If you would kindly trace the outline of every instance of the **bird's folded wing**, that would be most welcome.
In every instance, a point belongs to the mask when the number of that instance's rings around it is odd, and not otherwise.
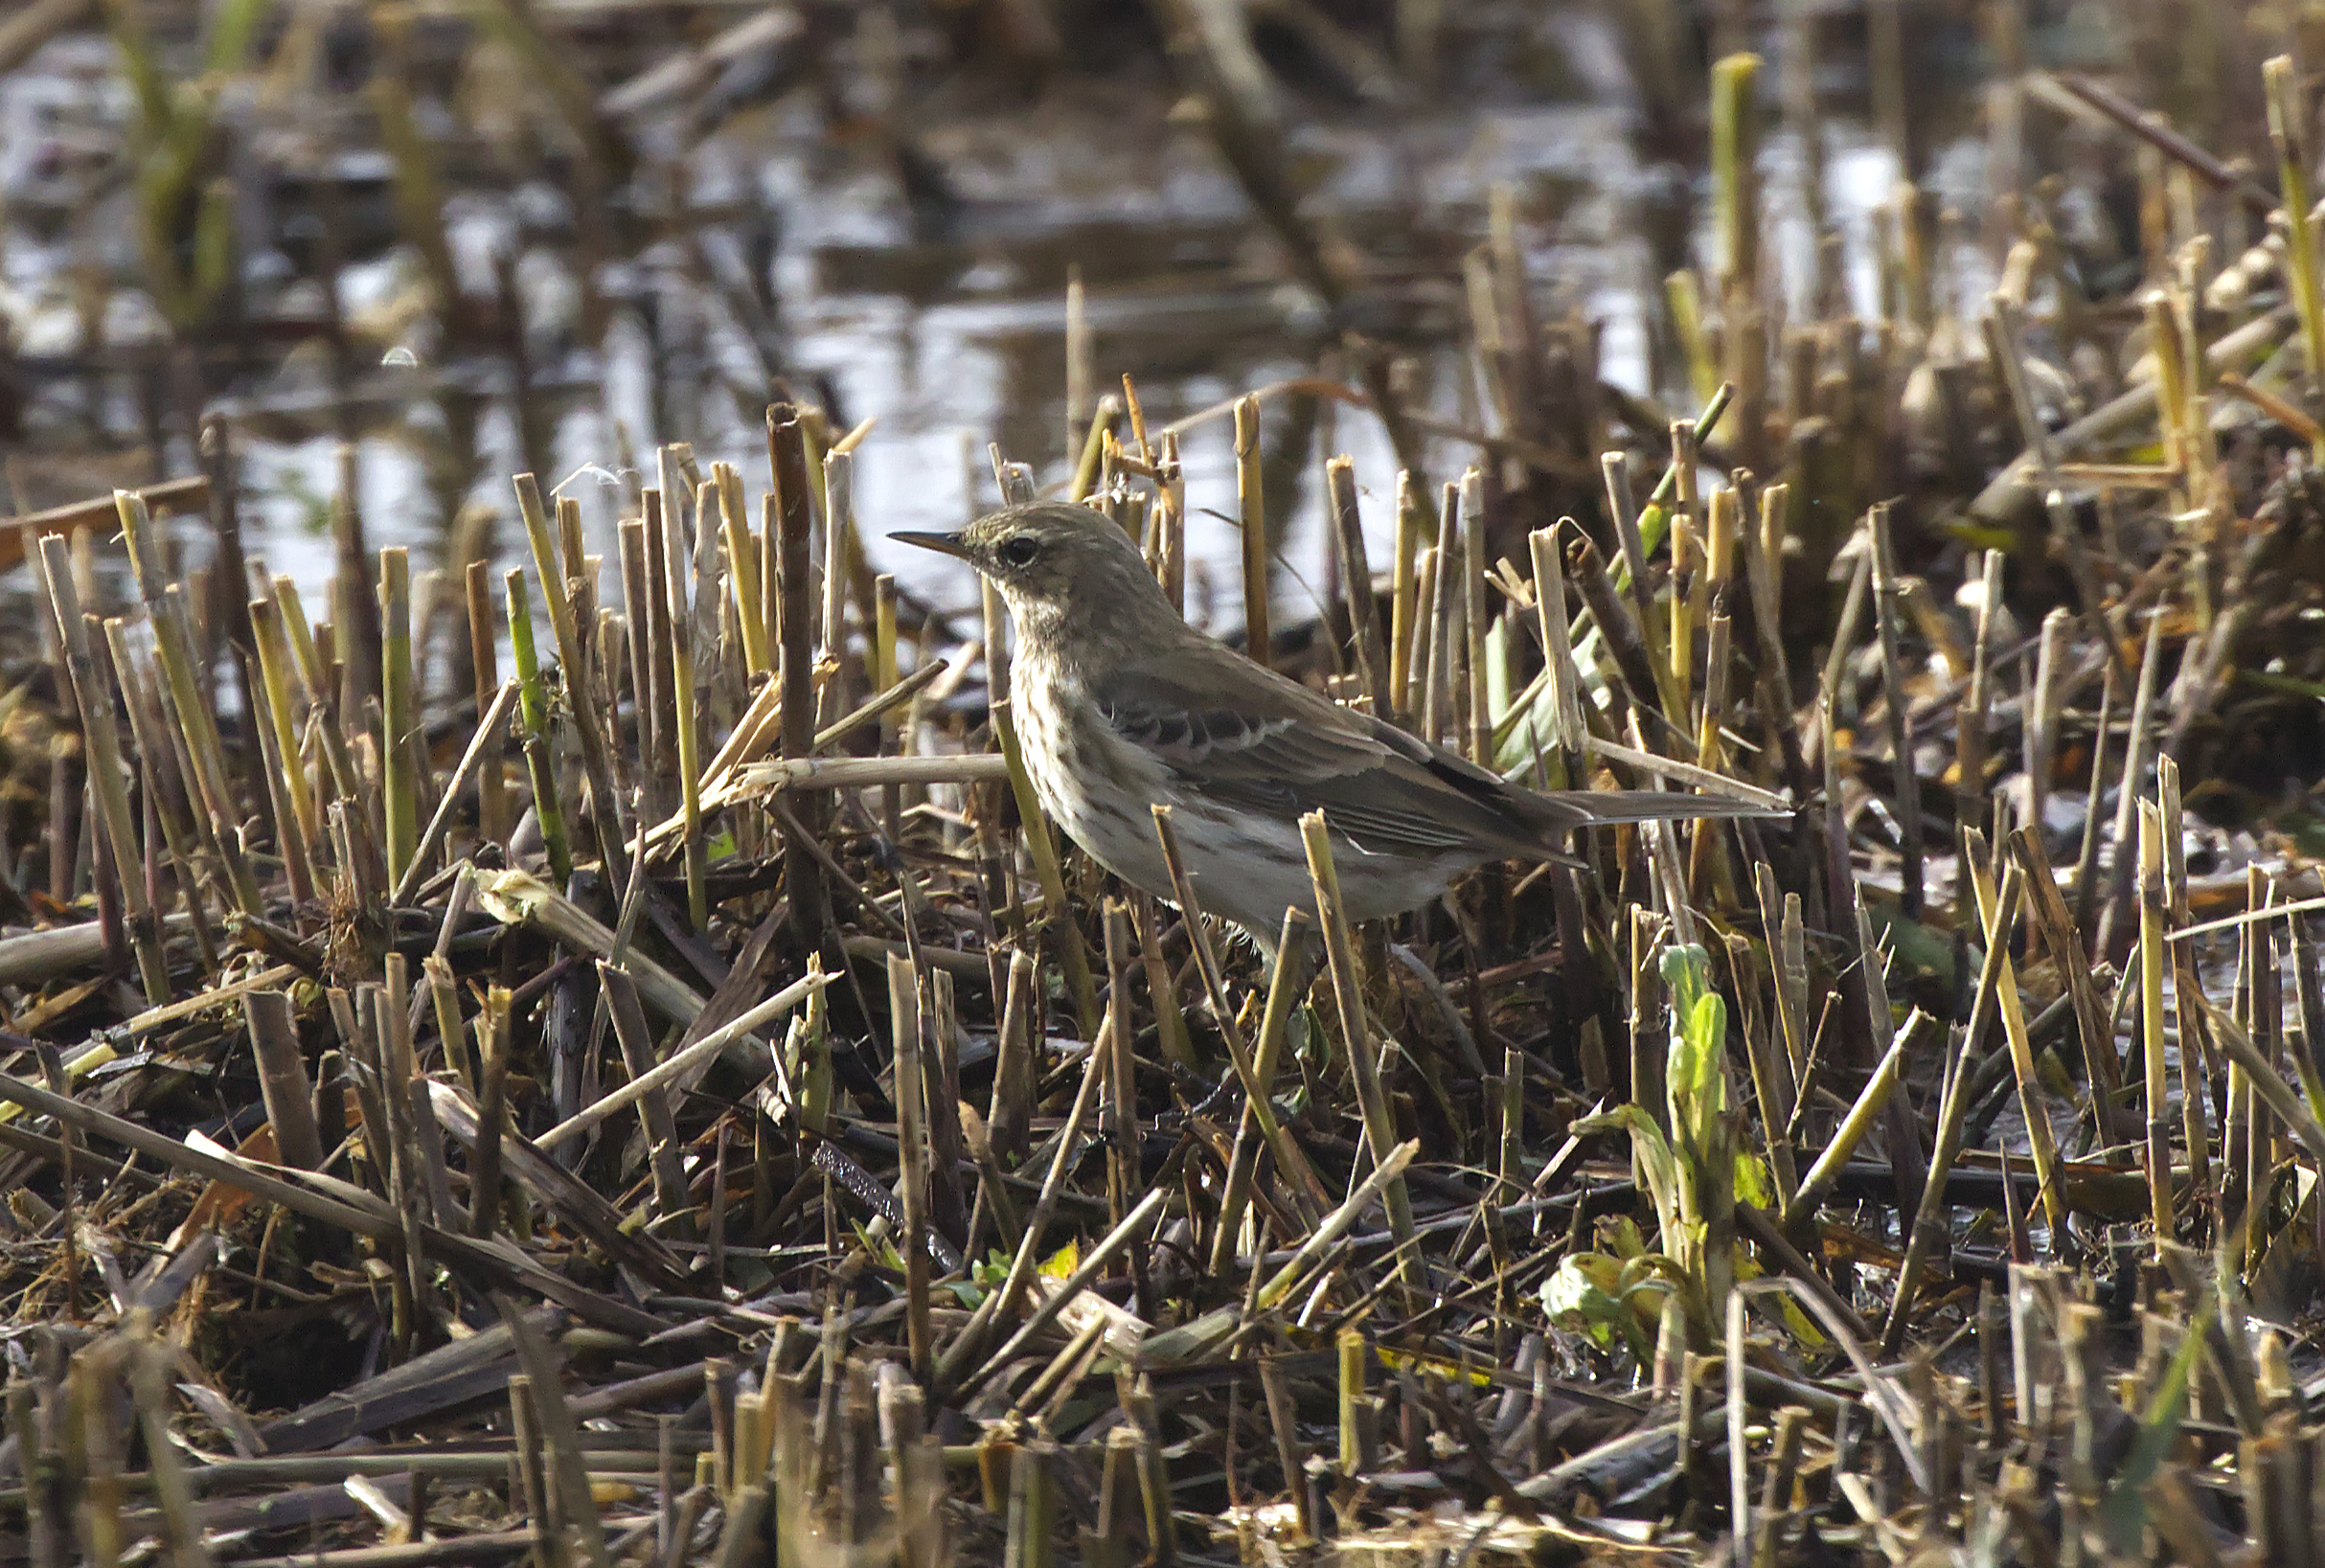
[[[1102,722],[1170,769],[1181,787],[1219,806],[1290,822],[1304,812],[1322,808],[1333,828],[1365,852],[1555,854],[1550,846],[1573,829],[1670,819],[1786,815],[1788,807],[1673,792],[1576,790],[1540,793],[1518,788],[1442,747],[1251,666],[1216,645],[1196,644],[1171,661],[1146,660],[1121,666],[1090,690]]]
[[[1506,788],[1497,781],[1404,733],[1284,681],[1252,682],[1248,669],[1216,671],[1226,678],[1208,683],[1200,667],[1165,673],[1149,666],[1119,670],[1091,691],[1101,717],[1121,738],[1169,767],[1182,787],[1220,806],[1281,819],[1288,825],[1304,812],[1322,809],[1333,828],[1365,852],[1427,852],[1508,847],[1513,852],[1539,849],[1538,836],[1511,816]]]

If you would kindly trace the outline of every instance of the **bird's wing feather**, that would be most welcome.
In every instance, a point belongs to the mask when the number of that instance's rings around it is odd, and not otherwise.
[[[1126,661],[1089,689],[1101,717],[1121,737],[1169,768],[1182,787],[1223,806],[1278,816],[1287,821],[1321,808],[1334,829],[1366,852],[1454,852],[1544,856],[1568,830],[1584,827],[1690,818],[1784,815],[1784,809],[1675,792],[1583,790],[1543,793],[1517,788],[1455,754],[1256,666],[1220,646],[1193,635],[1168,658]]]
[[[1333,829],[1367,852],[1493,852],[1543,853],[1545,834],[1568,822],[1532,822],[1499,780],[1418,739],[1251,666],[1215,644],[1194,657],[1126,664],[1096,684],[1090,693],[1103,719],[1121,737],[1170,768],[1181,786],[1223,806],[1291,819],[1321,808]]]

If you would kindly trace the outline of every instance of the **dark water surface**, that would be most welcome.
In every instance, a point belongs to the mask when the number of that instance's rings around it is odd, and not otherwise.
[[[679,439],[765,483],[759,423],[770,364],[846,423],[878,418],[856,457],[855,495],[877,562],[939,602],[969,602],[945,561],[878,544],[891,530],[945,528],[994,500],[987,442],[1054,481],[1066,470],[1068,269],[1084,280],[1094,396],[1132,374],[1151,425],[1174,420],[1262,384],[1317,372],[1322,307],[1295,284],[1200,126],[1187,123],[1153,72],[1059,80],[1034,106],[961,92],[915,108],[915,154],[941,171],[941,200],[917,191],[878,146],[834,139],[798,94],[741,110],[693,145],[661,128],[641,137],[683,180],[692,227],[608,262],[598,276],[611,314],[600,350],[582,341],[569,203],[554,183],[448,182],[444,226],[467,295],[489,303],[502,253],[523,307],[531,391],[520,412],[499,339],[440,330],[420,290],[420,265],[380,211],[388,170],[376,154],[339,154],[336,224],[354,247],[336,289],[349,342],[340,370],[311,324],[328,311],[310,259],[321,218],[298,188],[277,178],[245,205],[243,287],[255,349],[210,404],[236,420],[250,552],[317,595],[333,559],[325,519],[343,434],[354,437],[355,493],[372,545],[410,544],[418,567],[444,558],[447,531],[464,508],[488,509],[503,548],[515,540],[506,475],[534,465],[577,495],[604,556],[657,442]],[[1456,76],[1479,83],[1417,108],[1301,102],[1288,152],[1311,195],[1364,250],[1377,280],[1358,315],[1419,356],[1428,409],[1447,423],[1480,428],[1479,397],[1456,350],[1466,326],[1458,271],[1495,186],[1514,194],[1539,308],[1600,320],[1608,380],[1652,394],[1647,323],[1662,283],[1641,215],[1676,193],[1689,222],[1688,177],[1634,152],[1632,94],[1613,31],[1592,7],[1488,8]],[[141,446],[160,409],[169,473],[191,468],[180,389],[162,361],[163,322],[143,289],[127,191],[103,174],[132,109],[109,39],[61,37],[0,84],[0,299],[26,385],[12,510],[51,505],[152,476]],[[1227,421],[1214,419],[1184,438],[1196,614],[1236,625],[1233,456]],[[1897,163],[1856,121],[1827,126],[1826,182],[1861,309],[1874,305],[1868,212],[1890,193]],[[1372,418],[1327,411],[1317,441],[1355,456],[1370,530],[1385,537],[1396,464]],[[1304,615],[1324,557],[1316,464],[1306,462],[1285,553],[1286,617]],[[254,156],[289,162],[304,123],[251,87],[225,100]],[[1772,241],[1795,261],[1811,242],[1797,199],[1776,202]],[[1798,181],[1799,149],[1778,133],[1766,153],[1772,192]],[[1437,440],[1427,461],[1440,478],[1476,458],[1473,446]],[[1934,182],[1975,195],[1968,158],[1941,161]],[[755,320],[729,306],[755,291]]]

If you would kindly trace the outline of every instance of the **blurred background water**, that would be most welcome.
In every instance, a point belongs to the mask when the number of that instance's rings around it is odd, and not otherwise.
[[[41,0],[59,20],[0,80],[0,430],[10,510],[20,513],[194,468],[197,414],[230,421],[250,553],[311,589],[331,574],[330,498],[344,484],[373,546],[400,542],[438,565],[513,540],[508,473],[531,467],[578,497],[605,558],[658,443],[681,440],[764,482],[760,410],[786,388],[825,406],[836,430],[875,419],[857,452],[855,494],[876,563],[930,602],[961,605],[972,592],[942,560],[878,544],[890,530],[946,528],[996,501],[987,443],[1056,484],[1068,470],[1067,427],[1128,374],[1151,426],[1188,418],[1250,386],[1318,375],[1354,383],[1347,332],[1389,346],[1416,403],[1447,430],[1489,425],[1465,352],[1461,257],[1482,238],[1494,192],[1511,202],[1538,311],[1596,322],[1603,380],[1672,413],[1693,407],[1667,315],[1665,275],[1708,258],[1699,93],[1675,88],[1718,45],[1759,44],[1815,118],[1773,125],[1763,164],[1787,277],[1812,277],[1820,218],[1852,309],[1881,309],[1876,220],[1906,172],[1950,215],[1945,242],[1978,253],[1984,175],[1975,104],[1946,85],[1983,67],[1977,7],[1879,4],[1910,50],[1910,104],[1880,103],[1861,5],[1304,4],[1257,8],[1250,34],[1275,98],[1301,215],[1331,224],[1358,257],[1361,291],[1333,308],[1301,282],[1184,91],[1150,6],[1063,6],[1053,50],[1024,44],[1019,4],[496,4],[481,11],[148,0],[101,28],[96,8]],[[1305,615],[1323,562],[1321,457],[1353,455],[1372,532],[1385,534],[1398,464],[1377,421],[1358,410],[1274,398],[1265,425],[1288,616]],[[1193,612],[1219,630],[1238,624],[1230,423],[1216,417],[1184,432]],[[2119,59],[2141,35],[2063,8],[2037,8],[2038,50],[2054,62]],[[156,284],[157,250],[195,275],[207,245],[223,246],[211,298],[189,307]],[[1086,289],[1088,387],[1070,386],[1065,298],[1071,275]],[[1432,436],[1425,458],[1440,480],[1480,457],[1473,443]],[[174,120],[146,99],[141,72],[181,102]],[[1417,61],[1405,11],[1437,16]]]

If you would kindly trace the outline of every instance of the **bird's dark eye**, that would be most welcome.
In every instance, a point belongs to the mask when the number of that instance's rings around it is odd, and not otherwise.
[[[1006,540],[999,547],[997,553],[999,559],[1007,566],[1021,569],[1031,565],[1039,552],[1039,545],[1036,539],[1028,535],[1016,535]]]

